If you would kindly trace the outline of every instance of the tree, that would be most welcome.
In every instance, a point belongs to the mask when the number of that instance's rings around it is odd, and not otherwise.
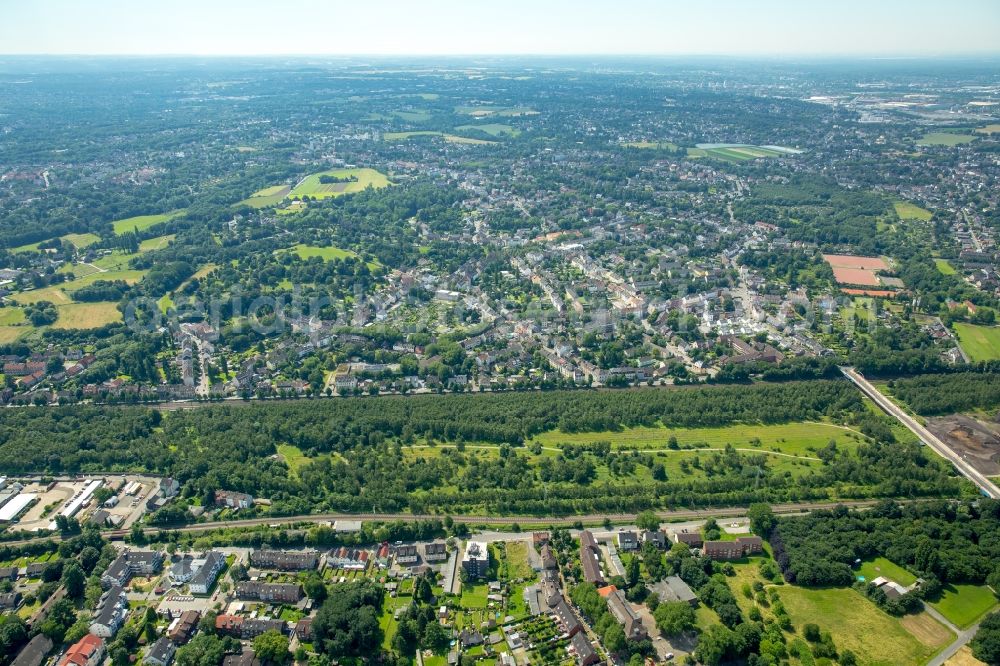
[[[278,631],[270,630],[254,638],[253,643],[254,652],[260,658],[262,662],[272,662],[276,664],[283,664],[287,662],[290,656],[289,649],[289,639]]]
[[[986,617],[981,623],[979,629],[970,644],[974,657],[986,663],[992,665],[1000,663],[1000,612],[994,612]]]
[[[752,503],[748,509],[748,516],[750,520],[752,530],[757,534],[766,538],[770,533],[776,524],[776,518],[769,504],[763,503]]]
[[[86,580],[84,572],[79,563],[75,560],[71,560],[64,565],[61,581],[66,590],[68,597],[74,599],[78,599],[83,595],[86,584]]]
[[[312,629],[315,637],[314,644],[318,650],[333,658],[356,656],[367,656],[378,652],[382,641],[382,631],[377,620],[382,603],[383,588],[372,584],[357,584],[343,584],[334,587],[330,596],[319,610],[312,625]]]
[[[179,666],[219,666],[225,654],[225,645],[222,639],[214,635],[203,633],[199,633],[185,645],[178,649],[175,656],[175,663]]]
[[[647,510],[640,513],[637,517],[636,523],[640,530],[655,531],[659,529],[660,523],[660,519],[654,511],[650,510]]]
[[[659,605],[653,615],[658,629],[667,636],[676,636],[694,627],[696,618],[694,609],[687,602],[666,602]]]
[[[617,622],[613,622],[604,633],[604,645],[610,653],[620,653],[625,649],[627,644],[623,629]]]
[[[819,642],[821,639],[821,633],[818,625],[811,623],[806,623],[803,627],[803,635],[809,642]]]
[[[73,602],[69,599],[63,598],[53,605],[49,614],[41,627],[41,631],[55,643],[63,643],[66,631],[76,622],[76,614]]]
[[[305,594],[317,604],[323,603],[327,596],[327,588],[323,579],[315,572],[310,572],[305,579],[303,583],[303,587]]]

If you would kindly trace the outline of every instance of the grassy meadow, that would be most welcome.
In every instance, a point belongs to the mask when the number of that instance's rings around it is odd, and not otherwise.
[[[143,231],[158,224],[166,222],[174,218],[184,214],[187,210],[181,209],[167,213],[138,216],[114,221],[113,224],[114,233],[120,235],[132,231]]]
[[[972,135],[952,132],[928,132],[915,143],[919,146],[944,146],[948,147],[965,144],[972,142],[976,137]]]
[[[958,322],[952,325],[963,349],[973,362],[993,360],[1000,359],[1000,326],[984,326]]]
[[[929,211],[909,202],[901,201],[895,201],[893,204],[895,211],[900,220],[910,220],[927,221],[931,220],[933,214]]]
[[[339,196],[350,193],[359,192],[371,186],[377,189],[387,187],[390,183],[387,176],[371,168],[362,168],[358,169],[344,169],[327,171],[309,175],[297,184],[287,195],[292,198],[298,198],[308,196],[319,199]],[[320,182],[320,177],[325,175],[341,178],[357,177],[357,181],[325,184]]]

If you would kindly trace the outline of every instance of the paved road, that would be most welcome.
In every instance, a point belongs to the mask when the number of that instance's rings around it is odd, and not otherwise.
[[[932,433],[906,413],[869,382],[854,368],[841,366],[841,370],[844,375],[860,388],[862,392],[877,403],[885,412],[894,417],[913,432],[927,445],[955,465],[959,472],[975,483],[986,496],[996,499],[1000,499],[1000,489],[990,479],[980,472]]]
[[[974,637],[979,627],[978,623],[966,630],[958,632],[957,638],[948,646],[927,663],[927,666],[942,666],[965,645]],[[930,611],[930,606],[924,606]]]

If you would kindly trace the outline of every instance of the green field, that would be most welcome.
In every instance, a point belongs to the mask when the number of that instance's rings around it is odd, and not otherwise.
[[[282,457],[293,475],[297,475],[299,468],[311,461],[308,457],[304,455],[300,449],[294,445],[284,444],[278,444],[277,449],[278,455]]]
[[[948,132],[931,132],[926,134],[915,143],[920,146],[954,146],[972,142],[976,138],[972,135]]]
[[[916,581],[916,576],[882,556],[863,562],[858,573],[864,577],[867,582],[881,576],[885,577],[904,586],[908,586],[912,584]]]
[[[457,131],[478,130],[494,137],[504,137],[502,136],[516,137],[520,135],[521,131],[509,125],[497,123],[488,123],[484,124],[472,124],[459,126],[455,128]]]
[[[824,423],[790,423],[773,425],[736,425],[714,428],[627,427],[615,432],[598,432],[564,433],[557,430],[539,434],[533,439],[545,446],[558,446],[562,444],[577,444],[609,441],[614,449],[668,450],[669,438],[675,436],[680,447],[704,444],[711,448],[723,448],[727,444],[757,452],[770,452],[809,457],[832,440],[840,447],[852,448],[857,445],[850,436],[853,432],[846,428]]]
[[[442,136],[443,133],[439,131],[425,130],[420,131],[385,132],[382,136],[384,141],[392,141],[405,140],[412,137],[429,136]]]
[[[539,112],[528,107],[503,107],[483,105],[477,106],[459,106],[455,108],[455,113],[463,115],[469,115],[475,117],[486,117],[490,116],[513,117],[534,115],[538,115]]]
[[[13,253],[19,253],[37,251],[39,250],[39,246],[43,241],[38,242],[24,245],[12,248],[10,251]]]
[[[303,259],[308,259],[314,257],[320,257],[325,261],[329,261],[337,259],[342,259],[358,256],[353,251],[340,248],[334,246],[326,247],[311,246],[303,244],[299,244],[289,249]]]
[[[100,241],[100,237],[92,233],[84,233],[80,234],[68,234],[60,238],[71,243],[78,249],[82,249]]]
[[[794,627],[800,628],[807,623],[817,623],[822,630],[831,632],[839,650],[850,649],[858,657],[858,663],[873,666],[895,666],[899,664],[923,664],[938,648],[923,644],[905,629],[900,620],[885,613],[851,588],[808,589],[795,586],[783,586],[779,588],[780,597],[793,621]]]
[[[138,216],[114,221],[113,224],[114,233],[120,235],[132,231],[143,231],[151,227],[168,221],[185,213],[184,208],[167,213]]]
[[[32,330],[31,327],[17,326],[0,326],[0,344],[7,344],[16,341],[20,336],[28,331]]]
[[[975,130],[977,133],[990,135],[1000,133],[1000,124],[990,124]]]
[[[947,585],[940,599],[930,604],[956,626],[963,629],[971,625],[980,617],[996,605],[997,600],[993,593],[986,586],[962,585]]]
[[[677,150],[678,146],[671,142],[633,141],[635,142],[626,142],[622,144],[625,147],[631,148],[646,149]]]
[[[445,140],[451,143],[473,145],[494,145],[498,142],[488,140],[471,138],[447,134],[448,135],[444,135]]]
[[[993,360],[1000,359],[1000,326],[983,326],[959,322],[954,322],[953,327],[955,332],[959,339],[962,348],[973,362]]]
[[[359,169],[344,169],[327,171],[309,175],[297,184],[291,191],[288,196],[292,198],[307,196],[319,199],[340,196],[345,194],[363,191],[369,186],[379,189],[390,185],[387,176],[371,168],[363,168]],[[352,182],[324,184],[319,180],[322,175],[327,175],[340,178],[356,177],[357,181]]]
[[[169,245],[174,240],[176,236],[174,233],[145,240],[140,243],[140,253],[163,249]]]
[[[399,118],[408,122],[413,122],[417,123],[426,122],[432,119],[433,115],[430,111],[422,110],[407,110],[403,111],[396,111],[392,113]]]
[[[122,314],[118,311],[116,303],[106,302],[97,302],[95,303],[78,303],[64,304],[57,306],[58,318],[52,327],[56,329],[85,329],[98,328],[108,324],[122,321]]]
[[[935,258],[934,261],[937,268],[939,272],[943,275],[953,275],[957,272],[953,266],[945,259]]]
[[[929,211],[909,202],[901,201],[895,201],[893,204],[897,216],[902,220],[912,220],[927,221],[931,220],[933,214]]]
[[[15,307],[4,307],[0,309],[0,326],[10,326],[24,323],[25,319],[23,311],[19,308]]]
[[[256,208],[261,208],[276,205],[285,199],[291,190],[291,187],[286,185],[276,185],[268,187],[256,192],[246,199],[239,202],[238,205],[247,205]]]

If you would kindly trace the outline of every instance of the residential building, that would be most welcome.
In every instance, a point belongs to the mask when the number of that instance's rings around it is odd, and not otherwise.
[[[484,578],[487,574],[489,570],[489,555],[487,545],[482,542],[470,541],[467,542],[466,547],[461,564],[463,569],[470,578]]]
[[[301,585],[294,583],[265,583],[253,581],[240,581],[236,587],[236,596],[242,600],[248,600],[294,604],[299,602],[303,595]]]
[[[89,630],[91,634],[106,639],[114,637],[128,615],[128,601],[124,589],[119,586],[115,585],[104,592],[101,596],[92,618]]]
[[[652,586],[651,590],[657,594],[660,602],[683,602],[688,603],[694,606],[698,605],[698,598],[688,585],[682,579],[677,576],[670,576],[662,581]]]
[[[660,550],[666,549],[666,538],[664,533],[658,530],[652,531],[647,530],[641,533],[641,540],[643,544],[650,543]]]
[[[284,571],[305,571],[317,569],[318,553],[312,550],[300,551],[287,551],[258,549],[250,551],[250,564],[256,568]]]
[[[434,563],[446,561],[448,558],[447,548],[445,543],[441,541],[435,541],[424,546],[424,560],[429,563]]]
[[[640,616],[634,611],[626,599],[623,590],[615,590],[606,597],[608,607],[612,614],[623,628],[626,639],[633,640],[640,640],[646,638],[648,634]]]
[[[151,576],[159,573],[163,566],[164,556],[161,551],[134,551],[126,550],[119,555],[108,567],[101,578],[101,583],[105,590],[115,585],[123,588],[131,579],[135,575]]]
[[[552,607],[552,613],[565,634],[571,637],[578,633],[581,633],[582,625],[577,616],[561,596],[558,595],[553,606],[553,599],[550,598],[549,603]]]
[[[603,585],[605,581],[600,566],[600,556],[598,547],[593,535],[589,530],[585,530],[580,533],[580,557],[582,570],[585,581],[591,583],[598,585]]]
[[[549,543],[545,543],[541,548],[540,557],[543,569],[548,570],[554,570],[558,569],[558,562]]]
[[[143,659],[143,664],[148,664],[151,666],[170,666],[173,659],[176,647],[170,639],[164,636],[159,638],[147,651]]]
[[[639,546],[638,536],[635,532],[629,531],[622,531],[617,534],[617,540],[619,549],[624,552],[629,552],[638,550]]]
[[[398,564],[408,566],[417,564],[419,561],[419,557],[416,545],[400,545],[395,548],[395,560]]]
[[[231,508],[238,509],[248,508],[253,505],[254,500],[252,496],[248,494],[239,492],[223,490],[216,490],[214,497],[215,504]]]
[[[103,639],[92,634],[88,634],[71,646],[60,661],[58,666],[97,666],[102,663],[105,651],[105,643]]]
[[[43,634],[39,633],[32,638],[20,651],[9,666],[41,666],[47,659],[49,653],[53,647],[53,643],[48,637]]]
[[[294,635],[298,638],[300,642],[311,642],[312,638],[312,632],[311,627],[312,621],[312,617],[306,617],[299,620],[296,624],[293,631]]]
[[[254,651],[249,648],[245,648],[241,654],[237,655],[226,655],[223,660],[223,666],[262,666],[260,659],[256,657]]]
[[[4,593],[0,593],[0,610],[14,610],[21,606],[22,596],[20,592],[14,591],[15,592]]]
[[[170,580],[173,585],[182,585],[187,583],[192,594],[207,594],[219,574],[226,564],[225,556],[217,551],[209,551],[198,557],[186,556],[172,565],[169,572]]]
[[[173,620],[167,629],[166,636],[177,645],[185,644],[192,636],[197,628],[201,615],[199,611],[195,610],[186,610],[181,613],[180,616]]]
[[[735,559],[739,559],[748,555],[761,552],[762,548],[762,541],[760,537],[754,536],[752,537],[740,537],[733,541],[708,541],[704,543],[704,552],[705,556],[716,560]]]
[[[339,569],[364,571],[366,569],[370,556],[369,551],[362,549],[345,547],[341,547],[330,551],[327,555],[326,560],[327,566]]]
[[[703,544],[703,539],[700,532],[690,532],[685,529],[678,532],[672,532],[671,536],[673,541],[676,543],[682,543],[692,548],[700,548]]]
[[[600,659],[589,640],[584,632],[579,632],[572,636],[570,643],[571,647],[576,656],[579,666],[591,666],[600,662]]]

